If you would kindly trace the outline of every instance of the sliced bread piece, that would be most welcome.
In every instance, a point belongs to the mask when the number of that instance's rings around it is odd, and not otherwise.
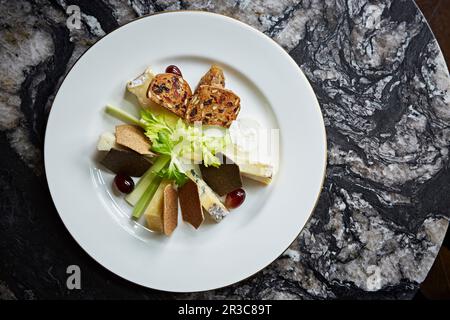
[[[201,85],[209,85],[218,87],[223,88],[225,87],[225,79],[223,71],[220,67],[216,65],[212,65],[208,72],[201,78],[197,86],[196,91],[196,93]]]
[[[192,123],[200,120],[205,125],[215,125],[228,128],[231,125],[232,121],[236,119],[240,110],[240,98],[235,93],[230,90],[208,85],[201,85],[198,90],[198,91],[190,100],[186,113],[186,120]]]
[[[179,116],[184,118],[189,99],[192,95],[191,89],[188,83],[181,77],[177,75],[169,73],[165,73],[161,74],[157,74],[151,82],[147,92],[147,97],[157,104],[162,106]]]

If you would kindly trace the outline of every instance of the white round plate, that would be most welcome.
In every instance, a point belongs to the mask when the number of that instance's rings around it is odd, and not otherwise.
[[[155,289],[178,292],[202,291],[230,285],[246,278],[261,270],[281,255],[296,238],[308,219],[317,201],[324,178],[326,159],[326,139],[323,119],[316,97],[306,78],[292,58],[271,39],[249,26],[231,18],[206,12],[171,12],[141,18],[125,25],[107,35],[90,48],[75,64],[63,82],[54,101],[47,127],[45,142],[45,163],[47,179],[54,203],[67,229],[84,250],[107,269],[132,282]],[[118,121],[104,113],[104,106],[109,103],[136,113],[135,101],[125,92],[125,84],[150,65],[156,73],[164,72],[165,66],[172,64],[179,66],[185,78],[193,87],[213,62],[223,66],[226,78],[226,86],[241,97],[241,112],[239,117],[256,119],[263,127],[280,129],[280,168],[272,184],[267,186],[246,181],[247,199],[241,207],[233,211],[221,223],[206,223],[196,230],[180,219],[178,227],[170,238],[152,233],[130,219],[131,209],[122,198],[110,192],[113,175],[100,168],[97,160],[96,143],[100,134],[106,131],[113,131]]]

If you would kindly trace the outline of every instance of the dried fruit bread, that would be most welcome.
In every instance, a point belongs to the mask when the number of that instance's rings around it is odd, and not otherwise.
[[[197,92],[200,86],[203,85],[209,85],[218,87],[223,88],[225,87],[225,79],[224,74],[222,69],[216,65],[212,65],[208,72],[202,77],[197,86],[196,91]]]
[[[189,122],[194,123],[192,122],[200,121],[205,125],[215,125],[229,128],[232,121],[236,119],[240,110],[240,98],[235,93],[230,90],[208,85],[200,85],[198,91],[191,99],[187,109],[185,119]]]
[[[192,96],[192,92],[188,83],[181,77],[177,75],[169,73],[162,73],[155,76],[151,82],[147,92],[148,98],[179,116],[184,118],[190,96]]]

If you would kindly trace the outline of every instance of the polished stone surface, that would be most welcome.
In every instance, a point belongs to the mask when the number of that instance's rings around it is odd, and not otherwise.
[[[0,298],[42,299],[47,298],[302,298],[410,298],[424,279],[434,260],[446,231],[450,214],[450,173],[449,169],[450,119],[449,74],[440,50],[424,18],[411,0],[368,1],[364,0],[242,1],[175,1],[113,0],[37,1],[0,1],[0,145],[0,210]],[[327,128],[328,142],[328,162],[327,177],[317,208],[299,237],[283,255],[260,273],[238,284],[214,291],[191,294],[164,293],[136,286],[110,273],[90,258],[73,240],[63,225],[54,207],[46,184],[42,156],[46,121],[57,89],[70,67],[83,52],[102,36],[136,17],[156,12],[181,9],[200,9],[232,16],[253,26],[270,36],[287,50],[305,72],[319,99]],[[73,264],[80,265],[82,272],[82,290],[68,290],[66,286],[66,267]],[[66,9],[71,3],[81,7],[81,29],[68,30]]]

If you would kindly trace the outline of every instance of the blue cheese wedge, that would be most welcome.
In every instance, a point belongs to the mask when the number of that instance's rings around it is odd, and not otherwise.
[[[220,200],[219,198],[199,175],[192,169],[186,170],[185,174],[192,180],[197,184],[199,191],[200,201],[203,207],[214,219],[217,222],[221,221],[229,212]]]

